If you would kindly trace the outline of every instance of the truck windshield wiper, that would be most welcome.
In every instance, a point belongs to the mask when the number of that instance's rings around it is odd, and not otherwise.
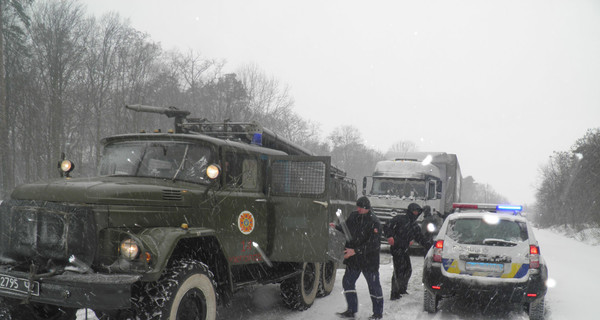
[[[183,158],[177,170],[172,179],[174,182],[178,175],[181,171],[186,161],[189,148],[189,144],[188,146],[187,144],[184,153]]]
[[[138,176],[138,174],[142,165],[142,163],[148,148],[148,146],[145,146],[137,164],[134,174],[134,176]]]

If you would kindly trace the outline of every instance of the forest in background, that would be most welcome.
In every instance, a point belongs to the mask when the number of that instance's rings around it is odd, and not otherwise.
[[[586,134],[575,142],[569,151],[556,151],[550,158],[547,164],[540,169],[540,182],[536,194],[536,202],[534,219],[541,227],[560,226],[566,226],[580,230],[590,226],[595,227],[600,226],[600,128],[586,130]]]
[[[12,1],[0,0],[0,56],[0,151],[0,199],[7,199],[11,190],[18,184],[58,177],[57,164],[63,154],[77,164],[76,175],[84,176],[93,175],[101,153],[101,138],[110,135],[158,128],[165,130],[172,126],[172,120],[152,114],[135,113],[123,107],[127,104],[140,104],[166,107],[173,106],[190,111],[192,117],[216,121],[256,121],[287,139],[299,144],[319,155],[331,155],[333,164],[346,171],[349,177],[355,179],[360,193],[362,177],[370,175],[377,161],[385,159],[385,154],[366,146],[357,127],[342,125],[323,139],[318,125],[300,117],[294,110],[295,104],[289,87],[252,64],[237,67],[233,73],[224,72],[226,64],[223,60],[205,57],[194,51],[165,50],[148,35],[132,28],[127,21],[114,12],[97,17],[90,16],[77,0]],[[544,221],[550,224],[573,222],[598,216],[598,203],[585,207],[585,200],[576,205],[569,202],[576,195],[599,198],[597,188],[576,189],[580,184],[598,182],[598,147],[588,147],[589,143],[597,143],[597,130],[578,141],[578,151],[558,153],[551,157],[550,164],[542,170],[542,181],[537,195],[539,212],[544,212]],[[463,202],[509,202],[489,185],[476,182],[472,176],[463,179]],[[389,151],[417,151],[415,143],[400,140]],[[561,213],[570,208],[578,211],[577,218]],[[584,176],[582,180],[569,178],[568,174]],[[597,167],[589,168],[594,158]],[[584,157],[572,157],[573,152]]]

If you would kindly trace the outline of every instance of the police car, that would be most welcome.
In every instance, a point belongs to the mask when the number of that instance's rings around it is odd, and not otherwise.
[[[434,240],[434,244],[425,257],[423,274],[424,294],[424,310],[430,313],[435,313],[442,298],[451,296],[474,297],[503,302],[521,304],[529,314],[530,319],[544,319],[544,297],[547,291],[546,282],[548,275],[546,264],[540,252],[540,247],[526,218],[520,215],[522,206],[454,203],[455,213],[449,215]]]

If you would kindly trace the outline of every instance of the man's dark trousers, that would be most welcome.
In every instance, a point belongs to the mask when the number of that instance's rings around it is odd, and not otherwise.
[[[407,286],[412,273],[412,268],[411,263],[410,256],[407,251],[402,251],[398,250],[392,254],[393,258],[394,272],[392,277],[392,281],[391,299],[395,299],[399,298],[401,294],[407,294]]]
[[[346,270],[342,282],[343,287],[349,310],[355,314],[358,310],[358,299],[355,285],[357,280],[361,273],[361,270],[346,266]],[[362,271],[363,274],[367,282],[373,306],[373,314],[379,315],[383,315],[383,295],[382,288],[380,284],[379,273],[378,271]]]

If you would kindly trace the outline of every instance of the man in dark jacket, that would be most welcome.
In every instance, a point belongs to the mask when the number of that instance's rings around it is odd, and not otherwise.
[[[381,229],[379,219],[370,211],[370,203],[367,197],[362,197],[357,200],[357,210],[351,213],[345,223],[345,227],[339,224],[335,226],[337,230],[344,232],[344,228],[349,232],[345,246],[344,255],[344,262],[346,269],[342,282],[343,282],[344,293],[347,303],[347,310],[336,314],[343,318],[353,318],[358,309],[358,299],[355,284],[361,272],[366,279],[371,297],[373,308],[373,315],[368,319],[381,319],[383,312],[383,294],[380,282],[379,270],[380,252],[380,235]]]
[[[410,242],[415,239],[424,246],[429,246],[429,240],[423,236],[420,226],[415,222],[422,211],[421,207],[417,203],[412,203],[408,206],[406,215],[398,215],[393,218],[385,225],[384,234],[388,241],[393,259],[394,272],[392,278],[390,300],[395,300],[400,298],[402,294],[407,294],[407,285],[412,273],[412,269],[409,251]]]

